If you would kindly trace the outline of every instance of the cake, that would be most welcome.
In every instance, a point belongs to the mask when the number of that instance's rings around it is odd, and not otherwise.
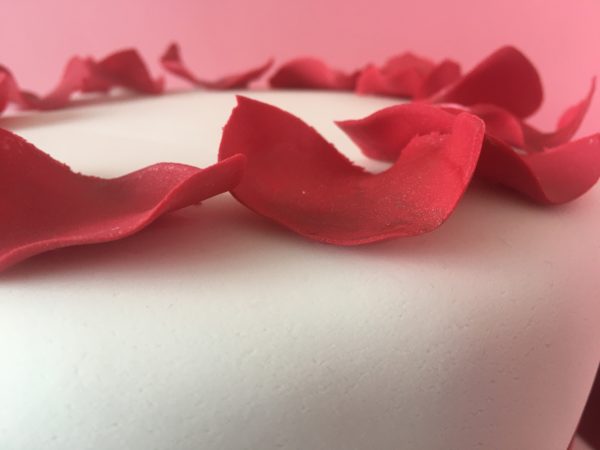
[[[0,446],[3,450],[164,449],[244,449],[379,450],[490,449],[565,450],[570,443],[597,368],[600,338],[600,279],[596,276],[600,258],[600,190],[597,186],[577,201],[555,208],[538,207],[508,191],[474,183],[447,222],[433,233],[358,247],[337,247],[307,240],[251,212],[227,193],[165,216],[140,233],[119,242],[63,249],[34,257],[0,275]],[[236,103],[231,92],[188,92],[5,118],[3,124],[76,171],[111,178],[162,160],[204,167],[216,162],[222,128]],[[351,159],[375,172],[386,166],[365,158],[332,120],[359,118],[398,101],[341,93],[252,91],[244,95],[284,108],[312,125]]]

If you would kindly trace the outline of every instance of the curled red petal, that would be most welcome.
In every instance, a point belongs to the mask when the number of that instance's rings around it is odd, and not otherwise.
[[[240,73],[225,76],[217,80],[211,81],[200,79],[190,71],[184,63],[181,56],[179,47],[176,43],[172,43],[161,57],[161,64],[167,71],[197,86],[209,89],[219,89],[223,90],[230,89],[240,89],[247,88],[250,83],[260,78],[269,70],[273,63],[273,60],[269,60],[260,66],[248,70]]]
[[[593,78],[587,97],[565,111],[558,122],[556,130],[552,132],[542,132],[524,123],[523,128],[525,143],[525,150],[532,152],[535,151],[541,151],[547,148],[558,146],[568,142],[575,134],[579,128],[590,106],[595,90],[595,78]]]
[[[442,131],[448,133],[455,119],[452,114],[425,104],[414,103],[397,105],[382,109],[363,119],[341,121],[335,122],[357,145],[366,156],[373,159],[392,162],[397,160],[403,150],[416,135],[429,134]]]
[[[279,88],[308,89],[341,90],[349,91],[354,89],[359,72],[349,74],[332,68],[319,59],[307,57],[305,58],[299,58],[288,62],[279,68],[275,74],[270,78],[269,82],[272,87]]]
[[[427,59],[415,55],[411,53],[405,53],[389,59],[381,68],[371,65],[364,69],[360,74],[356,83],[356,92],[362,94],[373,94],[414,98],[428,97],[454,81],[460,76],[460,68],[456,62],[446,60],[437,65]]]
[[[443,61],[433,68],[424,81],[421,87],[414,97],[418,99],[430,97],[442,89],[455,82],[460,78],[461,72],[460,66],[457,62],[448,59]]]
[[[402,150],[400,157],[391,168],[381,174],[370,174],[352,163],[314,130],[296,117],[273,106],[239,96],[238,103],[225,127],[219,153],[220,160],[241,152],[249,159],[241,182],[232,192],[237,199],[254,211],[310,239],[340,245],[357,245],[395,237],[416,235],[430,231],[441,225],[452,212],[471,179],[479,155],[485,127],[481,120],[467,113],[456,116],[429,105],[417,105],[418,110],[427,110],[432,116],[441,115],[446,126],[420,135],[415,134]],[[405,105],[406,110],[414,109],[416,105]]]
[[[537,153],[525,154],[518,153],[507,143],[488,133],[486,137],[477,170],[477,174],[489,180],[511,188],[540,203],[547,204],[559,204],[575,199],[591,188],[596,182],[600,173],[600,142],[597,136],[593,136],[569,143]],[[447,115],[428,115],[426,105],[413,104],[411,105],[397,105],[383,109],[363,119],[338,122],[338,126],[359,146],[365,155],[381,160],[394,161],[402,154],[404,147],[415,134],[431,133],[434,129],[447,129],[452,116],[465,113],[453,108]]]
[[[78,57],[73,57],[67,64],[60,80],[56,87],[48,94],[42,97],[26,91],[20,91],[20,94],[23,99],[21,105],[28,109],[33,109],[46,110],[62,108],[68,104],[73,94],[82,91],[86,81],[92,77],[93,70],[90,61],[82,59]]]
[[[594,186],[600,176],[600,134],[595,134],[539,153],[523,154],[518,153],[505,143],[489,136],[485,140],[477,170],[477,175],[510,188],[523,194],[535,201],[542,204],[552,205],[565,203],[578,198]]]
[[[0,128],[0,270],[39,253],[67,246],[96,243],[117,240],[137,232],[165,213],[191,205],[230,189],[238,182],[243,170],[244,156],[234,156],[206,169],[200,169],[186,165],[165,163],[154,165],[116,179],[103,179],[74,173],[66,166],[56,161],[13,133]]]
[[[524,130],[524,122],[513,114],[506,110],[495,105],[487,104],[476,104],[467,109],[478,116],[486,123],[486,133],[495,137],[500,140],[518,148],[526,151],[526,142]],[[455,110],[456,113],[462,110]]]
[[[556,130],[549,132],[543,132],[531,126],[506,110],[495,105],[486,105],[480,104],[471,106],[469,110],[483,119],[486,124],[486,133],[528,153],[543,151],[544,149],[558,146],[568,142],[575,134],[579,128],[589,108],[595,89],[595,78],[586,97],[576,104],[565,111],[558,123]],[[457,112],[462,110],[458,108],[447,107],[446,109]]]
[[[117,52],[97,62],[90,58],[73,57],[68,62],[58,83],[51,92],[43,96],[20,88],[16,80],[9,70],[0,65],[0,113],[6,108],[9,103],[13,103],[24,109],[46,110],[62,108],[68,105],[73,94],[80,92],[108,92],[112,87],[119,86],[140,92],[156,94],[163,91],[163,80],[153,80],[138,52],[132,49]]]
[[[501,107],[521,118],[531,115],[540,107],[543,99],[543,92],[538,72],[529,60],[518,50],[512,47],[503,47],[495,52],[449,87],[431,99],[436,102],[447,103],[455,103],[464,105],[491,104]]]
[[[92,82],[104,86],[118,86],[142,93],[155,94],[163,93],[164,87],[164,80],[161,78],[153,79],[145,63],[136,49],[124,49],[109,55],[95,64],[93,77],[97,78]]]

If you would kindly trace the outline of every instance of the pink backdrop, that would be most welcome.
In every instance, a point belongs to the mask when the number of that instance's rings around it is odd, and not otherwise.
[[[186,0],[91,0],[17,1],[3,0],[0,34],[0,62],[12,68],[24,86],[36,89],[47,89],[55,82],[66,59],[74,53],[100,56],[116,48],[133,45],[139,47],[157,70],[155,61],[170,40],[178,40],[193,69],[209,76],[255,64],[270,56],[280,59],[305,54],[318,55],[343,68],[351,68],[369,60],[380,61],[390,54],[409,49],[436,58],[451,56],[469,67],[498,46],[509,43],[516,45],[526,52],[541,71],[546,91],[546,105],[533,121],[541,125],[551,126],[563,108],[585,96],[591,76],[600,74],[600,0],[506,0],[494,2],[479,0],[424,0],[408,2],[397,0],[344,1],[306,0],[299,2],[280,0],[214,0],[210,1]],[[600,100],[596,99],[581,132],[600,131]]]

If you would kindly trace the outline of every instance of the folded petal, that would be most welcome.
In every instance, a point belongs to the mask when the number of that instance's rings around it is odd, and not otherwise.
[[[454,81],[460,76],[460,68],[456,62],[446,60],[437,65],[429,60],[410,53],[405,53],[389,59],[382,67],[369,66],[360,73],[356,85],[356,92],[362,94],[372,94],[413,98],[421,98],[428,97]]]
[[[478,104],[492,104],[507,110],[518,117],[523,118],[532,114],[540,107],[543,97],[542,87],[539,75],[532,63],[518,50],[512,47],[503,47],[495,52],[445,90],[434,96],[431,101],[442,103],[454,103],[468,106]]]
[[[538,152],[567,143],[575,134],[579,128],[589,108],[595,89],[595,78],[586,97],[586,98],[569,108],[561,117],[555,130],[551,132],[543,132],[528,124],[506,110],[495,105],[477,104],[468,108],[469,111],[483,119],[486,124],[486,133],[528,153]],[[466,109],[456,107],[444,107],[448,110],[458,112]]]
[[[359,72],[348,74],[330,67],[321,60],[314,58],[307,57],[293,60],[280,67],[274,75],[270,78],[269,82],[272,87],[279,88],[306,89],[341,90],[349,91],[354,89]]]
[[[171,163],[157,164],[115,179],[105,179],[73,173],[68,167],[56,161],[13,133],[0,128],[0,270],[39,253],[67,246],[96,243],[117,240],[135,233],[148,225],[161,215],[196,203],[230,189],[239,181],[244,166],[244,157],[236,155],[206,169]]]
[[[123,87],[138,92],[150,94],[158,94],[163,92],[164,88],[164,80],[161,78],[153,79],[145,63],[139,53],[134,49],[125,49],[109,55],[95,64],[93,75],[94,79],[90,81],[90,84],[96,84],[106,88],[116,86]]]
[[[552,148],[547,149],[543,152],[527,154],[521,154],[516,152],[506,143],[489,136],[485,139],[479,163],[477,169],[477,175],[482,177],[489,181],[500,184],[523,194],[532,200],[542,204],[553,205],[565,203],[578,198],[594,186],[600,176],[600,134],[596,134]]]
[[[199,78],[191,72],[183,62],[178,45],[173,42],[167,49],[161,58],[161,64],[167,71],[197,86],[209,89],[218,89],[222,90],[247,88],[249,84],[263,76],[273,64],[273,60],[269,60],[262,65],[243,72],[228,75],[213,81],[204,80]]]
[[[424,104],[415,103],[395,105],[378,111],[363,119],[341,121],[335,122],[357,145],[368,158],[391,162],[396,161],[404,149],[415,136],[423,134],[430,134],[442,131],[446,132],[450,130],[455,118],[454,110],[451,114],[439,108]]]
[[[470,181],[478,158],[484,133],[484,126],[480,119],[467,113],[456,116],[429,105],[405,105],[406,109],[428,110],[431,115],[443,115],[443,119],[433,118],[431,122],[445,125],[433,130],[413,133],[393,166],[381,174],[371,174],[356,166],[319,135],[316,131],[294,116],[273,106],[239,96],[238,103],[225,127],[218,157],[224,159],[238,153],[244,154],[248,159],[246,170],[241,182],[232,192],[238,200],[256,212],[306,237],[319,241],[341,245],[357,245],[394,237],[418,235],[439,227],[451,214]]]
[[[600,174],[600,138],[596,135],[548,149],[542,152],[526,154],[517,151],[507,142],[494,135],[487,134],[487,130],[476,173],[489,181],[503,185],[519,192],[537,202],[544,204],[558,204],[570,201],[582,195],[595,184]],[[430,114],[424,105],[398,105],[383,109],[363,119],[337,123],[361,149],[368,156],[378,159],[393,161],[402,156],[405,146],[415,134],[429,133],[436,129],[442,129],[452,122],[451,117],[464,113],[455,108],[450,111],[443,109],[448,115]]]
[[[541,151],[547,148],[554,147],[568,142],[575,134],[579,128],[590,106],[595,90],[595,78],[594,78],[587,96],[582,100],[565,111],[558,122],[556,130],[552,132],[543,132],[523,123],[523,128],[525,144],[525,149],[530,152],[537,151]]]

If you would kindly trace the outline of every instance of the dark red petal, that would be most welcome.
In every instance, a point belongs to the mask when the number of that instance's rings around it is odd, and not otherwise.
[[[573,200],[588,191],[597,181],[600,176],[600,134],[596,134],[538,153],[524,154],[518,154],[507,144],[488,136],[485,140],[477,170],[477,175],[515,190],[542,204],[560,204]]]
[[[273,64],[273,60],[268,61],[262,65],[240,73],[225,76],[217,80],[211,81],[200,79],[189,70],[184,63],[181,57],[179,47],[176,43],[170,45],[161,58],[161,63],[165,70],[197,86],[209,89],[242,89],[247,87],[252,82],[258,79],[266,73]]]
[[[587,97],[565,111],[558,122],[556,131],[550,132],[542,132],[524,123],[523,128],[525,143],[525,149],[528,151],[541,151],[546,148],[553,147],[566,143],[573,137],[579,128],[590,106],[595,90],[595,79],[594,77]]]
[[[243,170],[244,156],[237,155],[205,169],[178,164],[157,164],[115,179],[103,179],[74,173],[66,166],[56,161],[21,138],[8,131],[0,129],[0,270],[39,253],[67,246],[105,242],[124,238],[147,226],[162,214],[191,205],[230,189],[238,182]]]
[[[540,78],[535,68],[527,58],[519,51],[512,47],[503,47],[492,54],[445,91],[431,99],[436,102],[447,103],[455,103],[464,105],[485,104],[491,104],[501,107],[522,118],[531,115],[540,107],[543,97]]]
[[[486,134],[492,135],[500,140],[520,149],[525,150],[526,144],[524,132],[524,122],[513,114],[506,110],[497,106],[489,104],[479,104],[477,105],[472,105],[468,110],[482,119],[486,125]],[[458,112],[462,110],[454,110]]]
[[[237,105],[224,129],[219,158],[223,159],[240,152],[248,157],[247,167],[241,182],[233,191],[234,196],[251,209],[311,239],[341,245],[356,245],[395,237],[416,235],[430,231],[440,226],[451,214],[470,181],[479,155],[485,127],[479,118],[466,113],[456,116],[429,105],[404,105],[407,111],[417,107],[419,111],[426,110],[433,116],[443,116],[443,119],[432,119],[432,123],[443,122],[445,126],[420,135],[414,133],[403,149],[397,162],[388,170],[379,174],[371,174],[356,166],[326,141],[313,129],[294,116],[273,106],[239,96]]]
[[[543,151],[546,148],[552,148],[566,143],[575,135],[583,120],[591,102],[595,88],[595,80],[593,80],[588,94],[585,99],[568,109],[562,116],[554,132],[542,132],[524,122],[508,111],[495,105],[485,105],[481,104],[471,106],[469,110],[483,119],[486,124],[486,133],[528,153]],[[447,110],[457,112],[462,109],[446,107]]]
[[[293,60],[281,66],[275,74],[270,78],[269,82],[272,87],[279,88],[339,90],[353,90],[355,86],[358,73],[348,74],[331,68],[319,59],[306,57]]]
[[[102,86],[119,86],[139,92],[151,94],[160,94],[164,89],[164,80],[161,78],[154,80],[139,53],[134,49],[126,49],[114,53],[106,57],[97,63],[94,72],[94,77],[98,77],[93,82],[98,83]]]
[[[2,113],[8,106],[11,99],[12,93],[12,80],[9,73],[4,72],[0,67],[0,113]]]

